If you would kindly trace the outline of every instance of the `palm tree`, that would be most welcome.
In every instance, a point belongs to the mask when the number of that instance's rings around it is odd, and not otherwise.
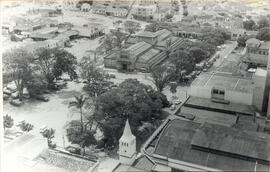
[[[86,98],[82,95],[80,96],[74,96],[76,100],[69,103],[69,108],[74,106],[79,109],[80,115],[81,129],[81,133],[83,133],[84,126],[83,123],[83,107],[86,101]]]

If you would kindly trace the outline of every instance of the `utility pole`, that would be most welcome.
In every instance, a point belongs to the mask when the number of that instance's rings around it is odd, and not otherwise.
[[[62,136],[63,142],[63,148],[65,148],[65,140],[64,135]]]

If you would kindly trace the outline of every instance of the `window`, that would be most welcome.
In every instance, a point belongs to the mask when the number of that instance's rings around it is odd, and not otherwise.
[[[224,95],[225,93],[222,89],[219,93],[219,94]]]
[[[218,90],[217,89],[213,89],[213,94],[218,94]]]

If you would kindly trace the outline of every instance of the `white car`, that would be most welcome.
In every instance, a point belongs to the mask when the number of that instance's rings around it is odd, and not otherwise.
[[[47,125],[43,125],[42,128],[41,126],[39,131],[42,132],[48,128]]]
[[[179,99],[175,99],[177,100],[174,100],[174,104],[177,105],[181,104],[182,103]]]

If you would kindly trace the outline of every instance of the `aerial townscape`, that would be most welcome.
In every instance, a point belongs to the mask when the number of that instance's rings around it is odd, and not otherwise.
[[[1,140],[1,172],[135,172],[139,171],[154,172],[219,171],[270,171],[270,60],[269,56],[270,38],[270,2],[265,0],[103,0],[49,1],[30,0],[26,1],[0,1],[1,28],[2,86],[1,94],[3,99]]]

